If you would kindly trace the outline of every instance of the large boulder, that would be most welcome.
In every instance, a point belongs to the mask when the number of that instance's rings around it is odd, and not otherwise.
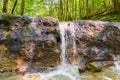
[[[25,64],[30,65],[30,67],[34,66],[39,67],[39,66],[52,67],[57,66],[60,62],[60,50],[58,49],[59,45],[59,43],[57,41],[57,37],[56,33],[58,26],[59,23],[58,22],[55,18],[49,17],[38,17],[32,18],[25,16],[21,16],[5,15],[1,15],[1,16],[0,20],[3,22],[0,22],[0,44],[5,44],[7,48],[7,52],[10,58],[14,59],[15,61],[18,65],[16,70],[18,71],[20,69],[19,65]],[[4,39],[4,31],[8,31],[7,32]],[[5,18],[9,18],[10,21],[9,21]],[[5,28],[6,26],[8,27],[7,29]],[[34,64],[31,64],[32,63]]]
[[[120,53],[119,45],[120,41],[120,29],[116,26],[115,26],[111,23],[104,23],[104,21],[100,27],[100,25],[95,25],[93,22],[95,21],[92,21],[93,26],[92,24],[91,26],[91,21],[90,22],[88,21],[84,21],[84,28],[83,28],[82,24],[80,27],[80,24],[83,22],[79,22],[79,31],[76,33],[80,33],[75,35],[77,36],[77,40],[79,40],[80,45],[81,45],[79,49],[79,53],[81,58],[80,64],[84,65],[85,66],[92,62],[97,62],[101,65],[102,62],[102,67],[106,67],[107,65],[107,67],[113,65],[114,57],[114,55],[116,55]],[[102,23],[100,22],[98,22],[98,24]],[[89,24],[90,26],[86,26]],[[86,22],[88,23],[85,24],[85,22]],[[97,23],[96,21],[95,23]]]
[[[98,35],[97,40],[103,43],[113,50],[114,55],[115,54],[119,54],[120,52],[119,53],[120,49],[119,46],[120,46],[119,42],[120,44],[120,30],[117,26],[111,25],[107,25],[109,26],[106,26],[99,36]],[[119,52],[116,52],[117,51]]]

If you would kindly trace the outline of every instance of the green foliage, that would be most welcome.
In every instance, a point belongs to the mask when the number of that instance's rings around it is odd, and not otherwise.
[[[89,19],[96,20],[106,21],[115,22],[120,22],[120,14],[108,14],[110,15],[101,16],[97,15],[99,16],[95,16]]]
[[[120,14],[114,14],[112,15],[113,14],[105,16],[104,16],[99,19],[100,20],[105,21],[116,22],[120,22]]]
[[[47,16],[48,14],[48,12],[46,8],[46,4],[44,0],[26,0],[25,13],[25,15],[35,16],[38,15],[43,16]]]
[[[0,1],[0,13],[2,13],[2,5],[3,7],[2,3],[4,2]]]
[[[24,15],[33,16],[39,15],[40,16],[51,16],[59,19],[60,20],[65,21],[63,20],[67,21],[66,20],[68,21],[71,20],[88,19],[90,17],[92,17],[97,14],[102,14],[104,12],[115,10],[114,9],[113,1],[115,0],[25,0],[25,4]],[[14,14],[19,15],[21,14],[21,10],[22,0],[17,0],[17,4],[14,11]],[[8,3],[8,13],[11,13],[15,0],[9,0]],[[1,0],[0,3],[0,13],[2,13],[3,5],[3,0]],[[120,2],[116,3],[119,5],[120,5]]]

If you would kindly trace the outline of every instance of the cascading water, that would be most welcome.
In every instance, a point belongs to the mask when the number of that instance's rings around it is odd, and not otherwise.
[[[68,48],[69,46],[70,48],[72,51],[72,56],[70,56],[74,58],[72,59],[75,59],[76,51],[76,42],[75,37],[76,39],[75,32],[75,28],[74,23],[70,22],[66,23],[60,23],[59,27],[61,36],[61,51],[62,49],[61,54],[61,65],[63,66],[69,63],[68,62],[67,56],[66,58],[68,51],[67,53],[68,50]],[[70,46],[71,44],[72,45],[71,48]],[[74,61],[75,63],[75,60]]]
[[[0,45],[1,52],[0,53],[0,66],[0,79],[5,80],[17,80],[19,79],[15,77],[21,78],[19,80],[120,80],[120,51],[119,47],[120,39],[120,26],[119,24],[115,25],[112,24],[107,22],[98,21],[84,20],[69,22],[61,22],[59,23],[56,19],[48,17],[43,18],[41,17],[31,18],[19,16],[13,17],[11,21],[12,22],[9,26],[9,21],[4,20],[4,16],[1,16],[1,21],[0,25],[2,30],[0,36],[1,36]],[[6,77],[6,71],[11,73],[7,75],[13,77],[7,78],[1,78],[1,74],[5,77]],[[12,76],[11,72],[14,72],[19,73],[18,74]],[[14,60],[17,64],[17,66],[14,66]],[[7,65],[3,64],[7,62]],[[116,56],[113,58],[114,54]],[[5,33],[3,32],[4,30],[5,29]],[[61,60],[61,65],[60,62],[60,58]],[[6,27],[4,28],[4,26],[8,26]],[[119,25],[119,29],[117,28]],[[18,75],[20,74],[24,74],[22,75]],[[61,57],[60,55],[61,52]],[[97,72],[100,71],[102,72]],[[85,73],[80,73],[83,72]]]
[[[70,25],[70,31],[72,40],[73,50],[73,58],[74,62],[76,61],[74,60],[77,52],[76,51],[76,41],[75,30],[75,26],[72,22]]]
[[[76,80],[76,79],[79,75],[78,68],[75,66],[71,64],[68,64],[68,60],[66,56],[67,56],[68,41],[68,37],[70,36],[70,39],[72,43],[70,44],[72,45],[71,48],[73,53],[73,57],[75,53],[76,55],[76,48],[75,35],[74,24],[71,22],[67,23],[61,22],[59,25],[60,32],[61,38],[61,64],[56,70],[48,72],[49,73],[42,73],[30,74],[33,75],[40,75],[41,79],[40,77],[40,80],[63,80],[61,79],[68,80]],[[27,80],[28,76],[30,76],[29,74],[25,76],[24,75],[23,80]],[[69,32],[69,36],[68,34],[67,32]]]
[[[73,53],[76,54],[76,42],[75,38],[76,40],[75,31],[75,27],[73,23],[70,25],[70,30],[72,39],[73,45]]]
[[[67,53],[66,48],[67,44],[66,39],[65,35],[66,36],[65,28],[67,25],[60,24],[59,26],[61,37],[61,51],[62,49],[61,54],[61,65],[63,65],[67,64],[66,53]]]
[[[27,74],[23,76],[23,80],[29,80],[27,79],[34,80],[113,80],[111,79],[115,80],[119,80],[120,76],[120,74],[116,74],[118,73],[120,69],[119,66],[120,66],[119,64],[119,60],[115,62],[115,67],[111,70],[107,70],[103,71],[103,74],[102,72],[97,74],[89,73],[84,75],[84,74],[81,76],[78,70],[78,66],[77,66],[74,64],[75,60],[72,60],[71,64],[69,64],[69,60],[67,56],[69,52],[69,48],[72,52],[72,59],[75,59],[75,55],[77,54],[76,44],[76,40],[75,29],[76,27],[73,22],[61,22],[60,24],[59,22],[59,27],[61,39],[61,63],[55,70],[51,71],[49,71],[41,73],[37,73]],[[112,76],[114,75],[118,75],[117,77],[115,76],[115,78],[114,79],[110,77],[114,77]],[[115,59],[119,59],[119,57],[115,57]],[[32,51],[31,49],[30,54]],[[29,78],[30,77],[32,78]]]

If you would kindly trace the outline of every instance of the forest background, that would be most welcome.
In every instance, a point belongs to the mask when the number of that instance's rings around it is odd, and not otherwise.
[[[0,13],[4,13],[16,15],[20,15],[35,16],[49,16],[57,18],[60,21],[69,21],[73,20],[90,19],[104,20],[111,21],[120,21],[120,0],[0,0]]]

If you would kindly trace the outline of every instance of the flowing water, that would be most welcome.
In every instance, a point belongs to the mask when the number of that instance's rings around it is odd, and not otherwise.
[[[116,57],[114,58],[118,60],[115,61],[115,66],[110,68],[110,69],[102,71],[103,72],[97,73],[92,73],[88,72],[81,74],[80,74],[78,70],[78,66],[77,66],[73,64],[69,64],[68,57],[67,59],[68,49],[69,45],[71,45],[70,49],[72,50],[73,54],[73,58],[75,57],[76,51],[76,43],[75,38],[76,40],[75,31],[75,27],[73,23],[71,22],[66,23],[62,22],[59,25],[60,32],[61,38],[61,63],[55,70],[51,71],[47,71],[42,73],[38,73],[26,74],[21,78],[24,80],[120,80],[120,57]],[[32,50],[34,49],[31,48],[30,54],[32,54]],[[31,43],[31,47],[33,46]],[[71,42],[68,42],[69,41]],[[32,57],[31,58],[32,60]]]
[[[116,73],[117,77],[116,75],[116,79],[119,80],[120,78],[120,55],[116,56],[114,56],[114,61],[115,59],[114,66],[113,68],[112,66],[112,71]]]
[[[36,73],[25,75],[23,78],[23,80],[28,80],[28,76],[29,77],[32,75],[38,75],[40,76],[40,80],[76,80],[76,78],[80,76],[79,75],[78,67],[74,65],[71,64],[70,65],[66,56],[67,55],[68,41],[68,35],[69,37],[70,35],[70,39],[72,43],[71,42],[72,47],[71,48],[73,51],[73,58],[75,53],[76,55],[76,46],[75,35],[74,24],[72,23],[60,23],[59,26],[61,38],[61,65],[58,66],[56,70],[45,73]],[[69,31],[69,35],[68,34]],[[31,55],[31,52],[30,53]]]
[[[73,52],[73,58],[74,60],[77,52],[76,51],[76,42],[75,29],[75,25],[76,24],[72,23],[70,25],[70,31],[72,40],[73,50],[72,48]],[[75,63],[75,60],[74,61]]]
[[[65,30],[67,25],[60,24],[59,26],[60,30],[61,40],[61,51],[62,49],[61,54],[61,65],[66,65],[67,63],[66,55],[67,53],[66,49],[67,43],[65,35],[66,36],[67,36]]]

